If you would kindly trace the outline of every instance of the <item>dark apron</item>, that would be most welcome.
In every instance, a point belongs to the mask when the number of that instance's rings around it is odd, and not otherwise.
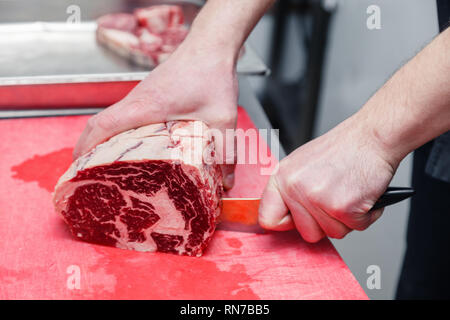
[[[397,291],[396,299],[450,299],[450,247],[450,131],[414,151],[413,175],[412,184],[417,193],[412,199],[407,234],[407,247]],[[437,0],[439,24],[441,32],[449,26],[450,14],[450,0]]]

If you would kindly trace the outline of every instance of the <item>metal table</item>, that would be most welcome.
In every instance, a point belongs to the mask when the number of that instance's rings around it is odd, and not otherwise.
[[[243,106],[247,111],[252,120],[259,129],[266,129],[269,133],[272,128],[271,124],[245,76],[239,76],[239,105]],[[46,109],[24,110],[8,110],[0,111],[0,119],[15,118],[46,117],[53,116],[84,115],[94,114],[104,109],[102,108],[71,108],[69,109]],[[271,149],[278,148],[279,152],[278,158],[281,159],[286,155],[283,148],[279,142],[278,138],[273,138],[273,139],[266,141]],[[274,142],[277,145],[273,145]]]
[[[196,0],[131,1],[121,0],[103,0],[95,1],[79,0],[74,2],[69,0],[61,0],[56,3],[50,0],[45,0],[29,3],[29,1],[19,0],[0,2],[0,26],[7,27],[7,22],[11,26],[18,22],[15,27],[28,28],[44,28],[47,33],[49,28],[57,26],[61,27],[61,23],[51,25],[56,21],[65,21],[70,14],[72,5],[79,6],[82,22],[93,20],[100,15],[110,12],[131,11],[134,7],[160,3],[178,3],[182,2],[187,4],[188,12],[187,20],[192,20],[197,9],[188,9],[193,6],[198,8],[204,2]],[[240,60],[238,65],[240,97],[239,95],[239,104],[245,108],[255,124],[258,128],[270,131],[272,127],[261,105],[244,75],[267,75],[270,71],[249,46],[245,58]],[[46,94],[37,90],[44,102],[40,107],[28,107],[8,105],[4,108],[0,108],[0,119],[24,117],[43,117],[73,115],[94,114],[102,110],[94,105],[84,105],[82,109],[78,105],[70,107],[57,105],[47,106],[45,102]],[[58,63],[54,58],[39,66],[39,70],[32,64],[28,68],[11,68],[11,61],[6,64],[13,74],[11,78],[3,72],[0,76],[0,90],[2,85],[8,85],[8,80],[14,85],[15,80],[22,78],[20,81],[33,84],[37,76],[39,81],[47,80],[45,74],[52,75],[50,80],[54,81],[66,76],[67,70],[60,67],[62,62]],[[145,77],[146,71],[135,67],[124,65],[119,58],[118,65],[110,66],[114,61],[109,61],[103,71],[128,73],[129,80],[137,81]],[[86,57],[75,56],[77,64],[69,70],[75,75],[81,72],[86,74],[86,66],[80,65],[87,62]],[[284,157],[285,153],[278,140],[271,138],[267,142],[271,148],[279,148],[279,158]],[[3,57],[10,59],[11,55],[5,56],[11,45],[19,45],[15,43],[9,44],[7,34],[4,34],[4,41],[0,43],[9,47],[3,47]],[[87,47],[95,45],[92,39],[84,41]],[[22,25],[33,21],[45,21],[34,26],[32,24]],[[78,27],[84,31],[90,26],[86,25]],[[129,90],[135,84],[125,88]],[[14,59],[13,63],[21,62]],[[90,81],[99,81],[92,78]],[[51,24],[46,25],[45,20]],[[21,46],[25,43],[19,41]],[[59,55],[59,59],[65,56]],[[25,77],[29,74],[33,77]],[[68,25],[68,29],[73,28]],[[46,56],[41,54],[41,58]]]

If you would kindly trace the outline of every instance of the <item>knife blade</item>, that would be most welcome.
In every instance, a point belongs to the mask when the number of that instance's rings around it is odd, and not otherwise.
[[[264,233],[265,230],[258,224],[258,210],[261,198],[221,198],[222,210],[219,219],[218,229],[224,230],[257,233]]]
[[[218,229],[243,232],[258,233],[264,233],[266,230],[259,226],[258,221],[258,209],[261,198],[222,198],[222,211],[219,217],[219,222]],[[381,197],[379,198],[370,211],[382,208],[402,201],[414,195],[415,193],[414,189],[406,187],[388,187]]]

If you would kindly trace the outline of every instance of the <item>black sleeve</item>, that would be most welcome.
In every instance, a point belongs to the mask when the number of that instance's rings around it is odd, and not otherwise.
[[[444,31],[450,24],[450,1],[448,0],[437,0],[438,19],[439,23],[439,28],[440,32]]]

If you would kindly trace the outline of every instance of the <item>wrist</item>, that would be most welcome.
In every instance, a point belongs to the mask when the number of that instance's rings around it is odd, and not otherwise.
[[[231,74],[235,73],[238,55],[233,49],[226,45],[221,45],[220,43],[214,42],[208,43],[207,40],[201,38],[190,34],[173,54],[173,59],[181,59],[185,63],[192,66],[196,65],[203,70],[208,70],[212,68],[216,69],[218,68],[223,71]]]
[[[350,118],[352,122],[351,126],[356,128],[359,133],[366,144],[368,146],[378,155],[388,163],[395,170],[406,155],[410,152],[395,136],[390,133],[393,133],[385,129],[387,125],[392,132],[392,127],[387,123],[380,124],[372,114],[371,116],[370,108],[363,108]]]
[[[231,65],[236,66],[239,55],[241,44],[234,39],[228,38],[224,35],[219,35],[212,30],[206,32],[193,26],[185,40],[182,44],[182,48],[192,54],[200,56],[206,59],[216,58]]]

